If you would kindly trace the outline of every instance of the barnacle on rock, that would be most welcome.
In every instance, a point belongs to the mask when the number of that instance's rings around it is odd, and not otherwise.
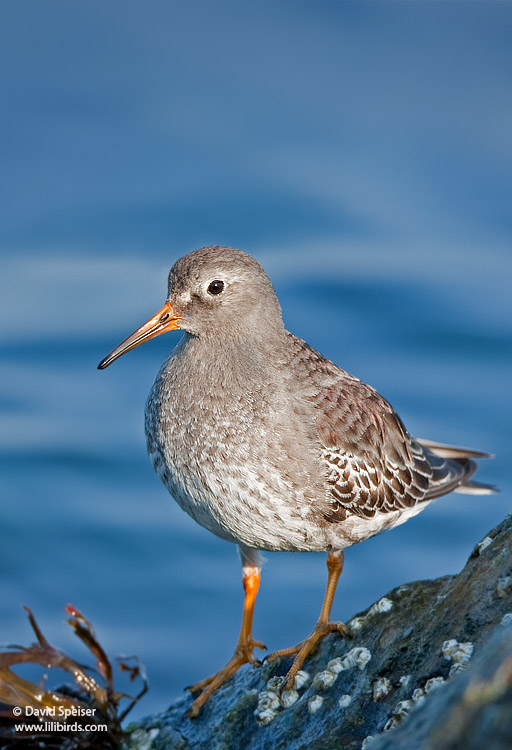
[[[368,611],[367,616],[372,616],[378,613],[383,613],[387,612],[392,609],[393,603],[389,598],[383,597],[377,602],[372,605]]]
[[[459,665],[464,665],[468,662],[472,655],[474,648],[473,644],[470,642],[459,643],[456,639],[451,639],[444,642],[442,648],[442,652],[445,659],[450,661],[450,660]]]
[[[341,672],[347,668],[344,664],[343,657],[337,657],[337,658],[330,660],[327,665],[327,669],[332,672],[337,673]]]
[[[440,676],[434,678],[430,678],[425,684],[424,691],[427,695],[441,687],[445,682],[444,678]]]
[[[269,725],[277,715],[277,711],[270,709],[265,709],[261,711],[255,712],[258,722],[263,725]]]
[[[320,696],[316,695],[311,698],[308,702],[308,710],[310,714],[315,714],[322,706],[324,699]]]
[[[356,632],[362,628],[365,622],[365,618],[361,616],[358,616],[353,618],[348,622],[348,626],[349,630],[353,633]]]
[[[275,692],[269,690],[265,690],[260,693],[258,699],[258,710],[265,710],[267,709],[278,710],[280,706],[280,699],[279,695]]]
[[[394,708],[393,713],[395,716],[403,718],[413,708],[415,704],[413,700],[408,699],[404,700],[398,702]]]
[[[373,687],[373,699],[376,703],[381,700],[390,692],[391,688],[391,683],[389,679],[385,677],[380,677],[374,682]]]
[[[370,746],[374,739],[374,735],[368,735],[363,741],[361,745],[361,750],[367,750],[369,746]]]
[[[296,675],[294,681],[294,686],[296,690],[298,690],[309,682],[310,678],[309,673],[303,670],[299,670]]]
[[[355,666],[362,671],[371,658],[371,653],[368,648],[364,647],[355,647],[347,654],[345,658],[350,661],[350,666]]]
[[[293,689],[289,689],[291,690],[286,690],[281,693],[281,704],[283,708],[287,708],[294,704],[299,698],[299,693]]]
[[[496,592],[499,598],[504,598],[509,592],[512,587],[512,576],[508,575],[498,579],[496,587]]]
[[[366,622],[368,618],[373,616],[376,614],[388,612],[393,607],[393,603],[390,599],[383,597],[371,606],[365,616],[357,616],[351,619],[348,623],[348,630],[354,633],[360,630]]]
[[[281,706],[281,699],[278,693],[275,690],[270,689],[261,691],[258,697],[258,704],[254,714],[259,723],[265,725],[269,724],[277,715]],[[273,677],[269,682],[270,683],[274,678]]]
[[[400,722],[400,720],[396,717],[393,716],[388,719],[383,728],[383,732],[386,732],[392,729],[397,726]]]
[[[362,671],[371,658],[371,652],[366,647],[362,647],[355,647],[342,657],[338,657],[329,661],[327,667],[327,671],[337,674],[342,671],[357,667]]]
[[[285,677],[281,676],[274,676],[267,681],[267,689],[271,691],[279,691],[285,680]]]
[[[343,694],[338,700],[338,706],[341,708],[345,708],[350,704],[352,700],[352,696],[347,694]]]
[[[418,688],[413,691],[412,698],[413,703],[417,705],[424,701],[426,697],[426,695],[423,688]]]
[[[477,549],[479,555],[489,546],[490,546],[493,541],[493,538],[486,536],[484,539],[479,542],[476,546],[476,551]]]
[[[313,679],[313,686],[317,689],[324,690],[329,688],[333,685],[337,678],[339,672],[327,669],[316,674]]]
[[[270,678],[267,682],[266,689],[260,692],[258,696],[258,704],[254,714],[260,724],[265,725],[270,724],[278,714],[281,708],[285,709],[296,703],[299,698],[298,688],[302,687],[308,682],[310,678],[307,672],[300,670],[295,677],[295,687],[289,690],[281,690],[285,680],[284,676],[275,676]]]

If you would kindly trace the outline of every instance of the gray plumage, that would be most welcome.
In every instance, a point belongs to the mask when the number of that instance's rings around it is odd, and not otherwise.
[[[476,467],[473,458],[486,455],[412,438],[389,403],[372,388],[342,370],[284,328],[280,306],[271,283],[256,259],[236,249],[212,246],[197,250],[180,259],[170,271],[168,300],[185,334],[159,372],[146,406],[146,431],[149,451],[154,467],[180,506],[200,524],[221,537],[240,544],[246,560],[251,560],[251,549],[305,551],[340,550],[416,515],[434,498],[451,491],[490,492],[492,488],[469,481]],[[213,280],[223,281],[223,292],[213,295],[207,290]]]

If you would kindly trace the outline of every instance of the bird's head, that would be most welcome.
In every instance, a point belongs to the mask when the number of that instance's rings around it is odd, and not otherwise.
[[[233,248],[218,246],[209,246],[187,254],[176,262],[169,272],[167,300],[161,310],[114,349],[99,365],[99,369],[105,368],[118,358],[146,341],[170,330],[181,329],[198,338],[231,338],[259,335],[263,331],[281,330],[283,326],[280,306],[272,284],[259,263],[249,254]]]

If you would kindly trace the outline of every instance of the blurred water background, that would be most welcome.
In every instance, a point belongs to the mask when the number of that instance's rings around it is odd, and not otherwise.
[[[206,244],[228,244],[255,253],[275,283],[288,328],[387,396],[414,435],[495,452],[496,460],[482,463],[478,479],[498,483],[503,493],[494,497],[447,496],[400,528],[348,550],[333,615],[345,620],[402,582],[458,572],[478,540],[511,510],[512,154],[512,4],[499,2],[217,2],[17,0],[0,8],[2,98],[0,227],[2,520],[0,536],[0,640],[27,643],[32,638],[20,605],[31,605],[48,639],[76,653],[72,635],[61,622],[68,600],[91,618],[108,653],[137,653],[147,666],[152,690],[135,712],[139,715],[164,708],[185,686],[219,668],[231,655],[241,619],[242,589],[236,548],[201,529],[175,506],[148,463],[143,432],[143,404],[160,363],[179,336],[168,334],[136,350],[102,373],[95,368],[102,357],[164,304],[168,267],[185,252]],[[296,643],[313,627],[322,599],[326,574],[323,555],[268,554],[255,616],[255,635],[273,649]]]

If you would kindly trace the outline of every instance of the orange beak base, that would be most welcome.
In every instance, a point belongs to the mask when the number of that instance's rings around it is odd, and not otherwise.
[[[104,369],[121,356],[147,341],[168,331],[179,329],[178,323],[180,318],[176,316],[172,307],[167,301],[160,311],[126,339],[100,362],[97,369]]]

